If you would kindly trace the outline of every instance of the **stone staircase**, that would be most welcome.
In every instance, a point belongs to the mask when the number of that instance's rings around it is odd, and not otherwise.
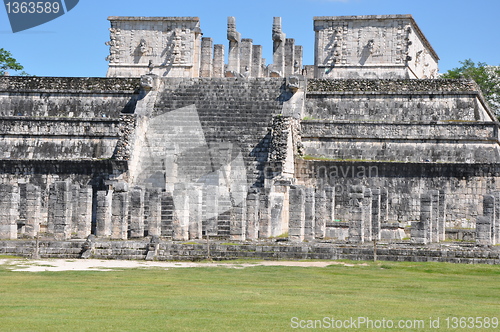
[[[203,201],[203,233],[223,238],[230,237],[230,228],[231,210],[235,204],[231,184],[241,184],[250,187],[263,187],[264,165],[268,158],[271,137],[269,131],[274,115],[281,113],[282,103],[280,97],[284,79],[275,78],[243,79],[227,78],[215,79],[163,79],[153,108],[148,118],[138,164],[136,184],[151,186],[165,190],[175,197],[175,183],[205,185]],[[171,237],[176,216],[175,199],[164,197],[162,203],[162,236]],[[217,200],[207,196],[211,190],[216,190]],[[214,189],[223,186],[223,190]]]
[[[155,131],[156,139],[153,144],[160,144],[165,141],[178,142],[179,149],[183,150],[178,158],[183,167],[180,171],[186,174],[200,174],[207,171],[207,146],[210,150],[211,166],[210,171],[214,171],[223,164],[238,155],[238,150],[242,151],[247,171],[247,178],[250,184],[260,186],[262,181],[260,177],[259,168],[267,159],[269,143],[268,130],[273,116],[281,112],[280,91],[284,81],[280,79],[261,78],[257,79],[211,78],[213,79],[167,79],[163,81],[164,87],[158,96],[153,113],[153,118],[169,114],[186,107],[191,107],[190,111],[183,112],[177,119],[175,138],[165,138],[168,124],[149,129]],[[231,156],[226,156],[219,150],[231,150]],[[162,133],[156,134],[160,129]]]

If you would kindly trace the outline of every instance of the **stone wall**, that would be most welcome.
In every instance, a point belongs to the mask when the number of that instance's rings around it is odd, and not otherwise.
[[[121,113],[133,113],[138,96],[139,88],[139,79],[85,78],[24,77],[0,77],[0,116],[70,117],[75,118],[118,118]]]
[[[375,16],[364,16],[314,17],[314,29],[316,33],[315,46],[315,77],[342,78],[436,78],[438,70],[437,63],[439,58],[413,19],[411,15],[387,15]]]
[[[106,43],[110,48],[110,55],[106,58],[110,62],[107,77],[139,77],[150,72],[161,76],[184,77],[198,77],[200,69],[201,32],[199,18],[195,17],[116,17],[112,16],[107,19],[111,22],[110,35],[110,41]]]
[[[217,261],[237,259],[276,260],[320,259],[333,260],[341,259],[362,260],[373,260],[375,252],[377,260],[386,261],[431,262],[443,262],[473,264],[500,264],[500,253],[497,247],[490,247],[476,246],[472,244],[446,244],[429,246],[405,244],[379,244],[374,248],[373,244],[361,245],[351,245],[344,243],[283,243],[279,244],[274,242],[251,243],[236,245],[217,242],[189,244],[166,241],[160,241],[152,247],[158,249],[151,251],[151,242],[145,239],[141,241],[112,241],[100,240],[94,241],[90,244],[83,241],[40,241],[37,249],[35,240],[9,241],[0,241],[0,255],[16,255],[30,258],[36,250],[41,258],[60,258],[73,259],[80,258],[88,251],[85,257],[99,259],[137,259],[142,260],[152,253],[149,257],[157,260],[192,261],[203,260],[209,258]]]
[[[495,121],[495,118],[488,109],[484,100],[472,83],[455,80],[449,81],[441,80],[350,80],[345,81],[339,80],[326,81],[318,80],[309,80],[306,104],[304,116],[313,119],[338,120],[354,121],[419,122],[425,123],[440,121]]]
[[[350,186],[360,184],[372,189],[387,190],[388,210],[386,222],[402,223],[403,227],[408,225],[412,221],[420,220],[420,195],[429,190],[443,190],[446,195],[446,215],[447,227],[468,228],[475,228],[475,218],[482,213],[482,196],[498,189],[498,179],[500,172],[497,164],[476,164],[456,163],[452,164],[438,163],[365,162],[361,161],[326,161],[298,160],[296,166],[296,176],[299,182],[308,186],[320,186],[326,184],[336,188],[336,219],[343,220],[350,220],[350,206],[348,195]]]
[[[0,130],[3,134],[0,138],[0,159],[20,159],[41,160],[48,159],[71,160],[112,158],[120,133],[120,119],[93,118],[87,119],[63,118],[45,118],[23,116],[25,117],[0,117]]]
[[[139,77],[143,75],[152,74],[164,77],[193,78],[198,77],[283,77],[302,73],[302,47],[295,44],[295,40],[287,37],[281,30],[281,17],[275,17],[272,31],[273,45],[273,63],[267,66],[262,56],[262,46],[253,44],[253,40],[249,38],[243,38],[237,30],[235,17],[228,17],[227,30],[228,47],[227,52],[229,62],[225,65],[225,55],[224,45],[214,44],[212,38],[203,37],[198,17],[113,17],[108,18],[111,24],[110,33],[110,40],[106,43],[110,48],[110,54],[106,59],[109,63],[107,77]]]

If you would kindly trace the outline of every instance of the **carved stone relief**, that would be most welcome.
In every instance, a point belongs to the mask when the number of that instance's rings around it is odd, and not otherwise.
[[[111,28],[109,29],[110,33],[110,41],[106,42],[105,45],[110,46],[110,53],[107,58],[106,56],[106,61],[108,61],[112,63],[115,63],[119,61],[119,52],[120,44],[118,39],[118,35],[120,35],[120,30],[115,28]]]
[[[347,25],[336,25],[324,30],[324,42],[325,46],[324,49],[326,56],[323,64],[326,66],[333,66],[337,64],[347,64],[346,52],[347,47],[345,35],[346,37],[348,30]]]
[[[166,33],[164,54],[165,58],[165,65],[188,65],[193,62],[192,57],[191,46],[190,33],[190,29],[176,28]]]

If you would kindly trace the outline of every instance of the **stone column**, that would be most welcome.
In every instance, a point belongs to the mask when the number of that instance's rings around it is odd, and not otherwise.
[[[270,195],[270,218],[271,230],[270,236],[273,237],[278,236],[283,234],[283,207],[285,199],[285,194],[282,192],[272,192]],[[285,189],[280,186],[280,190]]]
[[[185,241],[189,239],[189,197],[187,193],[187,189],[185,184],[181,183],[176,183],[173,195],[174,199],[175,211],[173,222],[173,240],[180,241]]]
[[[281,17],[274,17],[273,20],[272,38],[273,40],[273,62],[271,76],[278,77],[284,77],[285,73],[285,46],[286,34],[282,33]]]
[[[112,229],[111,238],[118,240],[126,240],[128,236],[128,224],[129,202],[129,193],[125,191],[118,192],[113,192],[112,205],[112,218],[111,216]]]
[[[252,48],[252,60],[251,73],[251,77],[261,77],[263,76],[262,71],[262,64],[263,66],[262,59],[262,46],[260,45],[253,45]]]
[[[201,60],[200,73],[200,77],[212,77],[213,65],[213,57],[212,53],[213,47],[213,42],[212,38],[204,37],[203,37],[201,41]]]
[[[92,186],[82,186],[78,191],[78,201],[77,210],[73,212],[76,213],[76,219],[72,218],[77,222],[76,228],[77,238],[80,239],[85,239],[91,234],[92,228],[92,214],[93,194],[93,190]]]
[[[493,241],[495,245],[500,244],[500,191],[499,193],[498,191],[493,193],[493,195],[495,199],[495,220],[493,221],[492,230],[492,241]]]
[[[54,235],[56,240],[66,240],[71,238],[71,234],[72,226],[71,222],[72,220],[71,187],[70,183],[66,181],[58,181],[51,185],[49,190],[48,219],[48,232]]]
[[[299,186],[291,186],[289,193],[289,241],[296,241],[300,242],[304,240],[305,218],[305,191],[303,187]]]
[[[205,230],[205,234],[212,236],[216,236],[218,228],[218,202],[219,194],[217,185],[206,185],[206,189],[204,192],[204,197],[203,202],[205,213],[203,224]]]
[[[432,223],[433,218],[432,217],[433,212],[432,203],[433,198],[430,192],[421,195],[420,202],[421,200],[420,209],[420,222],[412,222],[411,237],[411,241],[414,243],[424,244],[431,243],[432,236],[431,233],[433,228]]]
[[[259,202],[260,202],[258,189],[251,188],[247,196],[247,210],[246,214],[247,218],[246,238],[250,240],[256,240],[258,237],[259,228],[258,230],[258,220]]]
[[[189,201],[189,239],[202,239],[202,227],[203,213],[202,208],[203,200],[202,185],[195,184],[191,184],[188,189]]]
[[[129,238],[140,238],[144,237],[144,191],[139,187],[134,187],[129,193],[129,211],[130,229]]]
[[[96,237],[110,237],[112,229],[111,219],[112,215],[112,200],[113,190],[107,190],[102,191],[97,191],[97,197],[96,202],[97,206],[96,213]]]
[[[39,234],[40,228],[41,218],[40,214],[41,206],[41,193],[40,188],[32,184],[27,184],[26,187],[26,235],[31,238],[33,238]]]
[[[381,188],[380,197],[380,217],[381,223],[387,223],[389,218],[388,219],[389,206],[388,208],[389,197],[388,190],[385,188]]]
[[[325,189],[326,203],[326,218],[327,218],[326,222],[333,222],[335,219],[335,188],[333,187],[326,187]]]
[[[158,189],[150,189],[149,192],[149,214],[148,219],[147,232],[148,236],[161,236],[161,191]]]
[[[174,188],[174,184],[178,181],[178,169],[177,158],[176,156],[177,152],[174,146],[168,146],[166,149],[166,156],[164,159],[165,183],[165,187],[166,191],[173,192]]]
[[[293,74],[298,75],[302,75],[303,59],[303,47],[298,45],[297,44],[294,48],[295,55],[294,58],[294,65],[293,63],[294,70]]]
[[[264,188],[261,192],[259,196],[260,201],[259,204],[259,219],[258,217],[259,225],[259,229],[258,238],[266,238],[271,236],[271,210],[270,193],[270,189]]]
[[[327,206],[326,197],[326,193],[324,189],[319,188],[316,190],[315,199],[315,239],[324,239],[326,232],[326,221],[330,222],[333,220],[328,220]]]
[[[12,240],[17,239],[17,221],[19,217],[19,208],[20,200],[19,187],[16,185],[0,184],[0,239],[8,239]]]
[[[247,209],[246,204],[246,200],[242,200],[237,206],[233,206],[231,210],[230,233],[230,239],[233,241],[244,241],[246,238],[246,215]],[[245,185],[239,185],[234,189],[240,192],[236,195],[240,198],[240,195],[244,197],[246,196],[247,186]]]
[[[214,48],[213,69],[212,76],[217,78],[224,77],[225,73],[225,69],[224,50],[224,46],[221,44],[217,44],[213,46],[215,47]]]
[[[243,76],[247,77],[251,77],[252,72],[253,56],[252,51],[253,53],[253,40],[251,39],[241,39],[240,54],[240,72]]]
[[[440,231],[439,208],[440,203],[439,200],[439,191],[437,190],[431,190],[430,193],[432,197],[432,203],[431,226],[431,231],[430,229],[431,235],[430,242],[432,243],[436,243],[440,241]]]
[[[438,239],[439,241],[443,241],[447,238],[445,237],[446,227],[446,195],[444,190],[440,190],[439,193],[439,215],[438,226],[439,230]]]
[[[240,67],[240,50],[241,34],[236,31],[236,21],[235,17],[228,17],[227,38],[229,41],[228,64],[226,71],[226,77],[233,77],[239,73]]]
[[[286,77],[290,76],[294,74],[295,50],[295,39],[291,38],[286,38],[285,43],[285,75]]]
[[[315,237],[315,192],[314,188],[306,188],[305,191],[305,207],[304,205],[305,213],[304,238],[304,240],[313,240]]]
[[[349,207],[351,211],[351,218],[349,226],[349,241],[355,243],[364,243],[365,239],[365,216],[366,210],[363,204],[365,198],[364,194],[364,190],[363,186],[359,185],[350,186],[349,201]]]
[[[372,241],[372,226],[373,228],[372,221],[372,192],[370,188],[364,188],[363,195],[364,193],[363,205],[364,213],[363,211],[364,219],[364,226],[365,230],[364,233],[365,241]]]
[[[377,240],[378,242],[381,238],[381,228],[380,215],[381,195],[381,190],[379,189],[373,189],[372,192],[372,240]]]
[[[493,232],[493,228],[495,217],[495,197],[492,195],[483,195],[483,216],[477,218],[476,225],[476,243],[483,245],[492,245],[494,241]]]

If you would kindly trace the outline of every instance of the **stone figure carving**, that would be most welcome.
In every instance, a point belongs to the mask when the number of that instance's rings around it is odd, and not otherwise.
[[[300,87],[300,79],[296,76],[290,76],[287,80],[287,86],[289,90],[293,93],[295,93]]]
[[[145,39],[141,39],[139,46],[139,52],[141,55],[145,55],[147,53],[148,49],[147,44]]]
[[[272,40],[275,42],[280,42],[280,43],[285,41],[285,35],[282,31],[281,21],[281,17],[274,17],[273,23],[272,34]]]
[[[140,80],[140,84],[143,89],[145,90],[149,90],[153,89],[154,85],[154,75],[150,74],[146,75],[141,76]]]
[[[174,36],[173,43],[173,48],[172,52],[173,56],[173,62],[174,64],[178,64],[182,62],[182,56],[181,52],[182,48],[182,38],[180,33],[180,29],[175,29],[173,35]]]
[[[370,54],[373,53],[374,47],[374,39],[370,39],[367,44],[366,47],[366,48]]]
[[[115,62],[117,62],[119,58],[118,52],[119,50],[119,43],[117,39],[117,35],[120,33],[119,29],[111,28],[109,29],[110,33],[110,41],[106,42],[105,45],[110,46],[110,54],[106,57],[106,61]]]
[[[233,42],[240,43],[241,39],[241,35],[240,33],[236,31],[236,21],[235,17],[228,17],[227,30],[227,39],[231,42]]]
[[[227,30],[227,38],[229,41],[228,64],[225,73],[225,77],[238,77],[239,75],[238,73],[240,69],[240,54],[239,45],[241,41],[241,34],[236,31],[236,21],[235,17],[228,17]]]
[[[342,51],[343,37],[344,27],[338,26],[325,30],[325,43],[326,41],[325,50],[327,55],[324,61],[324,65],[331,66],[341,62],[342,55]]]

